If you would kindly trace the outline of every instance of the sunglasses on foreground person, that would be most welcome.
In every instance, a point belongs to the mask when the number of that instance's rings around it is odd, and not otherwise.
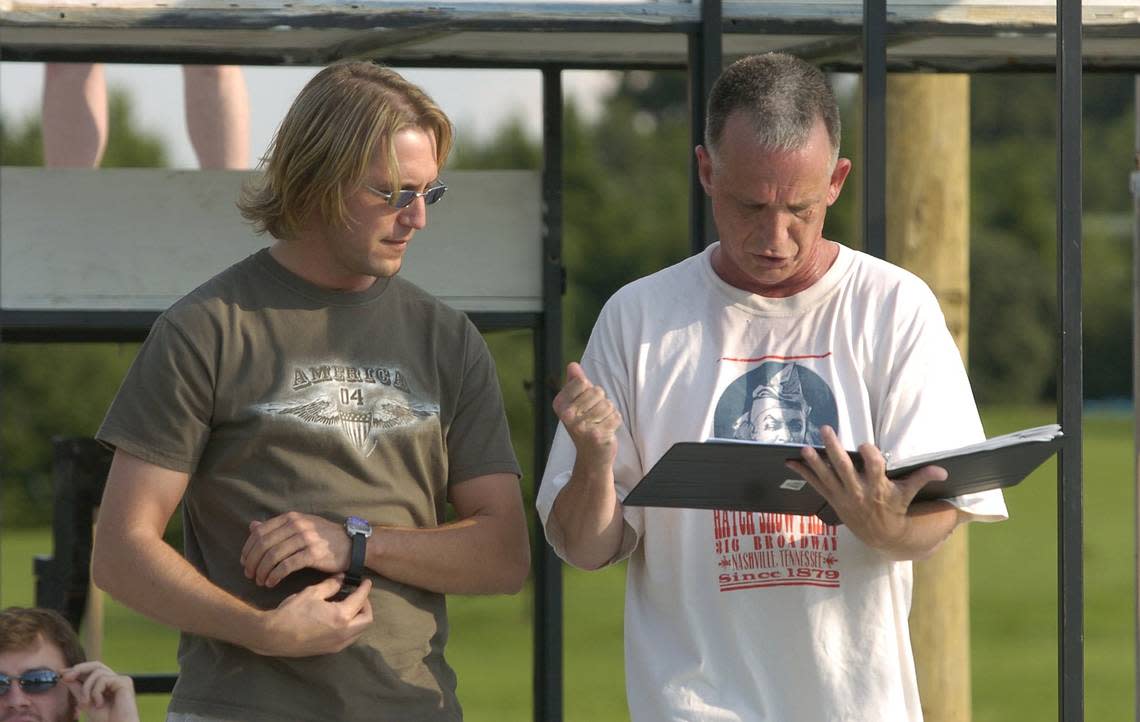
[[[100,661],[85,661],[85,654],[74,631],[63,617],[52,610],[10,607],[0,612],[0,722],[73,722],[84,712],[90,722],[135,722],[139,720],[132,681],[129,676],[117,674]]]

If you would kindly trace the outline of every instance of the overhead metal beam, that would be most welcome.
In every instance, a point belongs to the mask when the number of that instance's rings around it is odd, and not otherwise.
[[[349,56],[379,59],[391,64],[426,66],[534,67],[555,62],[566,68],[615,66],[680,67],[686,63],[688,37],[699,32],[709,9],[702,3],[685,0],[514,2],[469,2],[441,4],[393,0],[258,2],[234,8],[228,0],[197,0],[192,8],[173,3],[114,0],[82,4],[67,0],[0,0],[0,53],[6,60],[72,62],[231,63],[261,65],[320,65]],[[955,72],[1053,68],[1056,23],[1052,7],[1035,0],[996,9],[992,0],[932,0],[894,5],[884,20],[892,41],[887,60],[892,69],[931,69]],[[728,2],[721,9],[726,57],[773,50],[792,51],[802,43],[853,47],[829,61],[838,68],[858,68],[861,54],[852,45],[863,29],[862,0],[828,2]],[[1083,30],[1086,69],[1140,70],[1140,29],[1134,0],[1085,0],[1090,11]]]

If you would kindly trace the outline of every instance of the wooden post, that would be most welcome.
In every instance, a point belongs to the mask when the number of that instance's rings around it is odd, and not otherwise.
[[[889,77],[886,108],[888,135],[887,180],[887,258],[921,276],[936,294],[962,355],[966,358],[969,297],[969,79],[967,75],[931,74],[894,74]],[[971,714],[969,627],[968,538],[966,527],[961,527],[932,559],[914,564],[915,582],[910,624],[925,722],[969,722]]]

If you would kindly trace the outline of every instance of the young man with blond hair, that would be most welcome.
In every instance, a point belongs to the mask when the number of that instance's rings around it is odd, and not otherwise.
[[[469,319],[397,276],[408,245],[446,189],[438,175],[451,147],[451,123],[427,94],[391,70],[360,61],[326,67],[300,92],[277,132],[262,173],[238,204],[246,218],[273,237],[271,246],[236,264],[180,300],[155,323],[97,436],[116,450],[101,510],[94,557],[95,580],[103,589],[145,614],[181,630],[180,671],[168,718],[178,720],[461,720],[454,673],[443,658],[448,632],[444,593],[516,593],[530,568],[528,542],[514,458],[492,359]],[[185,533],[185,559],[162,540],[163,529],[181,501]],[[449,502],[457,518],[445,520]]]

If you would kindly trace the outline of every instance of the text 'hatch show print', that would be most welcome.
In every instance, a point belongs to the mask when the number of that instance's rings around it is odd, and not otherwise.
[[[713,539],[718,568],[717,578],[720,591],[725,592],[776,586],[802,586],[839,587],[841,574],[838,564],[838,531],[836,526],[826,524],[816,517],[756,512],[713,511]]]

